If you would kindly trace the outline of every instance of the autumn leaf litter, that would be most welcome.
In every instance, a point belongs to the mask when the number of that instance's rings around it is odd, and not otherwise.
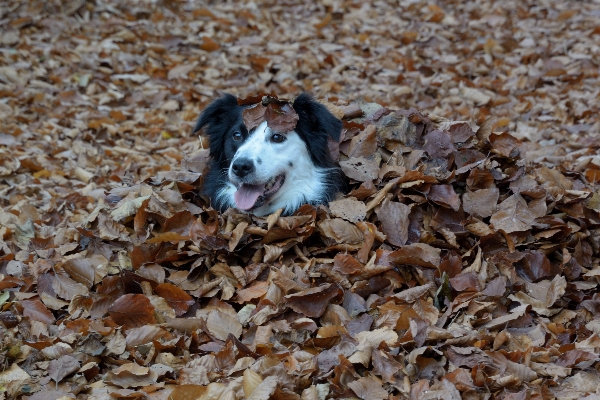
[[[600,214],[597,105],[590,101],[598,75],[592,39],[600,34],[593,26],[594,4],[581,3],[582,13],[556,6],[513,7],[515,15],[503,12],[512,5],[460,4],[472,30],[498,29],[499,35],[478,41],[466,36],[457,13],[434,6],[401,6],[406,19],[393,19],[380,8],[296,6],[260,10],[223,4],[209,10],[196,5],[185,11],[146,5],[130,9],[117,2],[95,5],[74,1],[62,5],[2,4],[1,56],[0,223],[0,388],[3,397],[39,400],[64,398],[177,399],[470,398],[593,397],[598,386]],[[295,215],[258,218],[231,210],[219,215],[199,194],[208,156],[205,142],[190,134],[200,108],[215,97],[218,88],[246,97],[263,92],[290,98],[301,89],[314,92],[335,115],[344,119],[343,141],[329,144],[350,184],[348,193],[323,207],[302,206]],[[296,122],[284,103],[268,103],[253,117],[285,127]],[[302,24],[313,36],[268,35],[289,13],[308,16]],[[570,50],[547,42],[543,55],[544,33],[523,28],[527,22],[538,21],[547,31],[572,41]],[[398,37],[386,37],[375,28],[354,35],[348,25],[359,21],[362,27],[403,26]],[[299,51],[304,52],[302,66],[291,66]],[[241,47],[253,53],[240,57]]]

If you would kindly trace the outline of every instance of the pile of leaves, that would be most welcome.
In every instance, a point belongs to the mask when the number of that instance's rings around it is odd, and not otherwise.
[[[528,165],[519,155],[521,143],[508,133],[493,133],[490,121],[478,127],[412,111],[394,111],[373,103],[327,106],[340,117],[358,110],[365,115],[345,122],[339,162],[353,189],[327,206],[303,206],[293,216],[282,217],[279,212],[262,219],[231,209],[220,215],[198,195],[209,150],[200,149],[183,160],[184,169],[164,172],[146,180],[113,188],[78,225],[60,230],[67,207],[76,212],[86,200],[81,195],[35,219],[4,212],[2,324],[4,371],[0,376],[9,394],[34,393],[28,399],[46,399],[86,394],[83,398],[254,398],[258,399],[379,398],[477,398],[487,395],[524,397],[527,391],[541,396],[576,397],[595,392],[600,375],[593,367],[600,347],[597,288],[600,269],[597,256],[600,243],[600,199],[581,173]],[[39,173],[30,186],[44,187],[47,177]]]
[[[406,2],[336,2],[220,2],[210,7],[192,2],[70,1],[3,1],[0,10],[0,398],[38,400],[77,399],[147,399],[502,398],[595,398],[599,384],[600,312],[599,299],[600,147],[598,109],[598,3],[569,3],[467,1],[441,5]],[[343,139],[331,148],[350,183],[350,191],[325,207],[303,206],[294,216],[258,218],[231,210],[219,215],[199,194],[208,156],[206,139],[191,134],[200,109],[215,98],[219,89],[246,96],[268,91],[289,99],[303,90],[313,91],[344,123]]]

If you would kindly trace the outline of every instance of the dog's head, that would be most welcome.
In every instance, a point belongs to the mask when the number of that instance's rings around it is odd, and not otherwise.
[[[337,182],[339,173],[334,167],[334,163],[329,154],[328,139],[339,140],[342,124],[321,104],[313,100],[309,95],[304,94],[295,99],[292,105],[299,118],[295,128],[288,132],[279,132],[268,127],[266,121],[249,131],[244,124],[242,117],[243,106],[239,106],[234,96],[226,95],[212,103],[201,115],[196,126],[196,131],[207,125],[206,133],[210,143],[210,154],[212,158],[210,187],[204,189],[211,197],[216,209],[231,206],[260,215],[265,215],[283,207],[288,214],[304,203],[318,203],[330,201],[339,189]]]

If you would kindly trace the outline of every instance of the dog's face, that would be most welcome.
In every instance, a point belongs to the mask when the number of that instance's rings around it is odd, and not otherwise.
[[[241,117],[243,106],[238,106],[235,97],[228,95],[211,104],[202,114],[197,125],[197,130],[207,124],[212,161],[209,174],[205,181],[205,193],[210,196],[214,207],[218,209],[232,207],[261,216],[270,214],[280,208],[288,215],[305,203],[319,204],[331,200],[339,189],[341,176],[330,158],[327,147],[328,137],[339,138],[341,123],[322,106],[306,96],[300,96],[293,105],[300,118],[295,129],[289,132],[278,132],[268,127],[265,121],[249,132],[246,128]]]
[[[238,148],[228,169],[229,184],[224,187],[219,195],[228,199],[231,204],[231,198],[237,208],[244,211],[251,211],[258,215],[268,214],[280,208],[297,209],[303,202],[304,198],[318,198],[322,188],[320,175],[324,174],[325,170],[312,164],[306,144],[295,131],[283,133],[273,131],[264,121],[245,137],[238,135],[233,138],[243,143]]]

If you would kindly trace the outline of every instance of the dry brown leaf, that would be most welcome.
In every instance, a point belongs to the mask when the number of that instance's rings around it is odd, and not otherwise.
[[[482,189],[472,192],[466,192],[463,196],[463,207],[466,212],[481,217],[489,217],[496,211],[497,203],[499,196],[499,190],[496,188],[492,188],[488,189]]]
[[[507,233],[526,231],[530,228],[532,223],[537,216],[530,210],[526,202],[520,194],[514,194],[505,200],[497,206],[497,211],[491,216],[490,223],[496,231],[502,230]]]
[[[110,371],[106,374],[106,381],[111,384],[125,388],[132,387],[141,387],[151,385],[155,383],[159,375],[153,370],[149,368],[141,366],[135,363],[128,363],[122,365],[114,370]]]
[[[244,124],[249,131],[255,128],[265,121],[266,107],[261,104],[263,103],[259,103],[252,106],[245,108],[242,114]]]
[[[20,303],[23,308],[23,315],[35,321],[38,321],[47,324],[53,323],[55,319],[53,315],[40,300],[36,299],[32,300],[22,300]]]
[[[409,215],[411,207],[401,203],[389,201],[384,201],[377,213],[378,218],[382,223],[382,230],[386,237],[387,242],[396,246],[400,246],[405,245],[408,239]]]
[[[226,340],[230,334],[237,338],[239,338],[242,333],[242,326],[238,320],[223,312],[215,310],[211,311],[206,322],[206,325],[210,333],[219,340]]]
[[[357,396],[362,399],[388,399],[388,392],[384,389],[380,380],[373,376],[363,377],[355,381],[348,383],[348,387],[352,389]]]
[[[289,102],[281,101],[269,103],[264,114],[268,127],[274,131],[284,133],[292,131],[295,129],[299,117]]]
[[[147,296],[140,294],[127,294],[118,298],[108,309],[108,311],[112,319],[118,324],[129,328],[133,328],[155,323],[154,308],[151,304]]]
[[[342,289],[335,284],[327,284],[322,286],[306,290],[293,294],[285,296],[286,305],[298,312],[308,317],[319,317],[324,313],[329,303],[335,299],[340,300],[343,293]]]
[[[364,157],[354,157],[340,162],[340,167],[346,176],[357,181],[363,182],[376,179],[379,173],[379,163]]]
[[[338,243],[357,244],[363,240],[363,234],[356,226],[339,218],[331,219],[323,221],[318,225],[323,235],[334,240]]]
[[[440,249],[437,249],[429,245],[422,243],[416,243],[404,246],[388,255],[388,257],[392,262],[398,265],[416,265],[431,268],[437,268],[440,263]]]
[[[184,291],[178,287],[172,284],[168,283],[162,283],[154,288],[155,293],[159,296],[163,297],[172,308],[174,309],[177,316],[180,316],[186,313],[190,306],[194,304],[194,301],[192,297]]]
[[[429,200],[430,200],[444,207],[452,208],[454,211],[458,211],[461,205],[460,198],[451,185],[432,185],[430,190],[427,196]]]
[[[332,214],[337,217],[342,218],[350,222],[356,223],[365,219],[367,210],[364,202],[358,201],[354,199],[348,198],[344,199],[330,202],[329,205]]]
[[[69,355],[64,355],[59,358],[55,360],[50,361],[48,365],[48,376],[57,383],[62,381],[64,378],[78,370],[79,370],[80,366],[79,361],[73,357]]]

